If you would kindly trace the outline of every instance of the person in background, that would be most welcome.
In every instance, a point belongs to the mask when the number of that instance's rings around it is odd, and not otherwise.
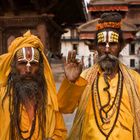
[[[67,131],[66,130],[62,116],[59,112],[55,86],[51,70],[45,55],[43,51],[44,47],[40,40],[37,36],[31,34],[28,30],[24,35],[15,39],[11,44],[8,49],[8,53],[4,54],[0,56],[0,117],[0,140],[65,140]]]
[[[96,64],[88,69],[82,72],[82,61],[78,62],[75,58],[76,54],[74,51],[69,52],[67,61],[64,68],[66,77],[62,83],[58,93],[58,100],[59,104],[60,112],[65,113],[72,113],[77,107],[77,110],[71,131],[69,135],[68,140],[125,140],[123,139],[132,140],[140,140],[140,75],[135,71],[127,67],[119,61],[118,57],[120,53],[124,46],[122,33],[121,26],[121,14],[114,12],[104,13],[101,17],[97,25],[96,42],[96,49],[98,53],[98,59]]]

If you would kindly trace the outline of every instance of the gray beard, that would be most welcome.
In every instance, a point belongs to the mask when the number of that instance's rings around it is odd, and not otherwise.
[[[118,62],[119,62],[117,57],[109,54],[110,55],[105,55],[101,56],[98,60],[98,62],[100,66],[105,73],[106,75],[110,75],[111,74],[115,71],[117,64],[118,66]]]
[[[13,89],[16,97],[17,95],[18,99],[20,102],[21,103],[25,105],[28,102],[32,101],[36,104],[37,102],[36,101],[38,100],[39,88],[39,81],[35,77],[31,75],[30,78],[31,79],[25,79],[30,76],[29,75],[23,76],[19,76],[21,75],[17,74],[12,76],[13,80]]]
[[[15,88],[17,92],[16,92],[19,99],[22,104],[23,102],[24,106],[27,102],[34,101],[35,105],[36,104],[38,91],[38,83],[35,81],[20,81],[15,83]]]

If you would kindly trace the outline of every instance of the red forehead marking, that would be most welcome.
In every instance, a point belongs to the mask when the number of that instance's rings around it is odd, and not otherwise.
[[[27,59],[31,59],[32,57],[32,49],[30,47],[26,47],[28,48],[25,48],[25,52],[26,56]]]

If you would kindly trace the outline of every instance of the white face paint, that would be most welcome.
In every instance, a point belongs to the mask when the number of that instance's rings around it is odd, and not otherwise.
[[[114,42],[118,43],[119,41],[119,34],[113,31],[109,31],[108,34],[108,42]]]
[[[104,31],[97,34],[98,43],[106,43],[106,47],[110,47],[109,46],[110,41],[112,44],[112,42],[117,43],[119,42],[119,34],[113,31]]]
[[[107,32],[105,31],[103,32],[98,33],[97,37],[98,41],[98,43],[102,42],[106,42],[107,40]]]
[[[31,66],[31,63],[35,63],[33,62],[38,63],[39,63],[39,51],[36,49],[32,47],[24,47],[26,48],[21,48],[21,49],[17,51],[17,58],[18,62],[23,62],[23,61],[27,63],[26,66]]]

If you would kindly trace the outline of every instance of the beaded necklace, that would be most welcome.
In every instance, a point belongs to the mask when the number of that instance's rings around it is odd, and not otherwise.
[[[92,103],[95,116],[95,120],[98,127],[100,131],[106,138],[106,140],[108,140],[108,139],[110,135],[113,130],[118,118],[120,107],[122,94],[123,80],[123,76],[120,70],[119,69],[118,77],[118,81],[117,88],[116,92],[115,97],[111,106],[109,106],[110,102],[110,94],[108,90],[106,90],[108,95],[108,101],[106,105],[102,106],[100,97],[99,92],[98,82],[99,78],[99,73],[98,73],[96,78],[92,86]],[[111,125],[110,129],[108,133],[104,132],[106,131],[103,126],[105,126],[110,123],[111,119],[116,113],[115,119],[112,126]],[[97,117],[98,116],[100,117]]]

